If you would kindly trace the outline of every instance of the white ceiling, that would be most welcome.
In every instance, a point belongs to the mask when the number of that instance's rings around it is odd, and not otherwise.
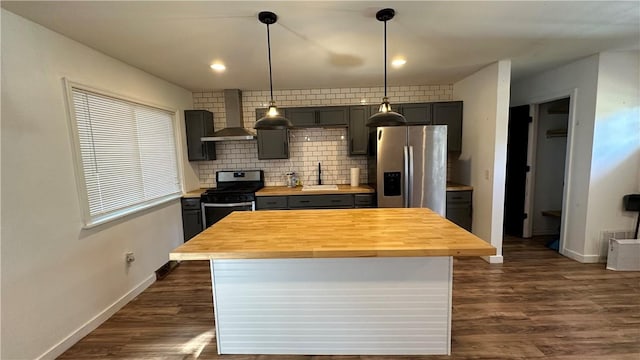
[[[640,1],[570,2],[547,1],[521,2],[341,1],[286,1],[282,2],[214,1],[2,1],[2,7],[129,64],[193,91],[231,88],[248,89],[268,89],[266,26],[257,20],[257,13],[266,10],[275,12],[280,19],[271,29],[274,89],[379,86],[383,84],[383,24],[375,19],[376,10],[393,6],[397,16],[388,23],[389,59],[397,55],[406,56],[407,64],[401,69],[389,69],[389,85],[433,84],[452,83],[497,60],[512,58],[513,78],[518,78],[605,50],[640,48]],[[208,66],[215,60],[224,61],[228,70],[221,74],[213,72]]]

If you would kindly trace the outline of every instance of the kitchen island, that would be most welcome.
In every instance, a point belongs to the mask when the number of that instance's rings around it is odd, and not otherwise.
[[[210,260],[218,352],[222,354],[358,354],[365,355],[450,354],[451,305],[453,256],[483,256],[495,254],[495,248],[428,209],[421,208],[385,209],[305,210],[234,212],[170,253],[170,260]]]

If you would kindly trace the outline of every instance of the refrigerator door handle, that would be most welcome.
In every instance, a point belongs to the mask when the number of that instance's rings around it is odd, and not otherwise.
[[[414,182],[414,157],[413,146],[409,146],[408,149],[408,155],[409,161],[408,168],[409,166],[408,179],[408,187],[409,191],[407,191],[407,207],[412,207],[412,201]]]
[[[409,193],[410,189],[409,184],[409,166],[410,168],[409,159],[409,148],[408,146],[404,146],[404,155],[403,159],[404,163],[404,177],[403,206],[405,208],[409,207]]]

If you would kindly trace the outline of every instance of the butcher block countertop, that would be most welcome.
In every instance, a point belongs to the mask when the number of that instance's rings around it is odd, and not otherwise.
[[[249,259],[288,258],[389,257],[438,256],[483,256],[496,254],[496,249],[486,242],[426,208],[370,208],[363,209],[283,210],[234,212],[171,252],[169,256],[170,260]]]
[[[196,189],[198,190],[193,190],[183,194],[183,198],[199,198],[203,192],[204,192],[208,189]]]
[[[468,185],[464,185],[452,182],[447,182],[446,187],[446,191],[472,191],[473,189],[473,187]]]
[[[292,188],[284,186],[265,186],[254,194],[257,196],[279,196],[302,195],[316,195],[339,194],[351,194],[374,193],[375,191],[373,188],[367,185],[362,185],[355,187],[353,187],[347,184],[345,185],[337,185],[338,189],[336,190],[324,190],[302,191],[302,186]]]
[[[339,194],[356,194],[375,193],[375,189],[368,185],[361,185],[357,187],[352,187],[347,184],[345,185],[337,185],[339,190],[302,191],[302,186],[291,188],[284,186],[267,186],[256,192],[256,196],[278,196],[301,195],[316,195]],[[447,191],[464,191],[473,190],[473,187],[450,182],[447,182]],[[197,189],[183,194],[183,198],[199,198],[206,189]]]

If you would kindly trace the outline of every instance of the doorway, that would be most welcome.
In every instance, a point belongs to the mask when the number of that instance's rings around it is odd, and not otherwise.
[[[524,221],[527,217],[525,209],[526,177],[527,173],[530,169],[527,162],[528,148],[529,129],[532,119],[529,105],[525,105],[510,108],[509,114],[507,148],[505,190],[504,223],[504,233],[508,235],[519,237],[523,237]]]
[[[510,108],[508,135],[506,179],[505,183],[504,234],[527,238],[534,236],[551,236],[549,247],[558,250],[561,230],[565,175],[565,163],[567,156],[567,132],[569,120],[570,97],[532,105],[519,106]]]
[[[551,235],[556,237],[548,246],[558,251],[562,215],[565,178],[565,166],[567,147],[567,134],[570,102],[569,98],[563,98],[538,105],[537,120],[537,133],[535,147],[535,168],[533,183],[531,220],[532,218],[531,231],[533,236]]]

